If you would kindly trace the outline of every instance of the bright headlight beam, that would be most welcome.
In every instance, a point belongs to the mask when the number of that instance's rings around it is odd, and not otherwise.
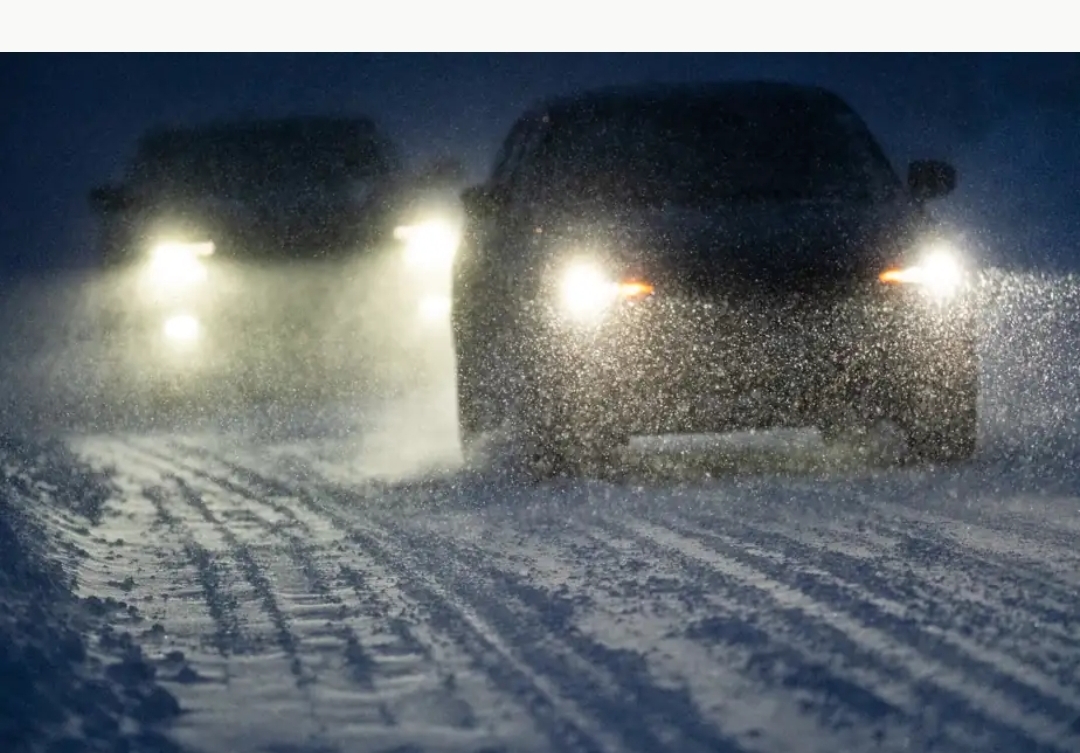
[[[947,296],[956,291],[963,281],[963,271],[962,266],[950,250],[936,249],[926,254],[920,262],[914,265],[887,269],[879,275],[879,280],[884,283],[891,284],[916,285],[937,296]]]
[[[654,289],[651,284],[638,280],[628,280],[620,281],[605,272],[598,264],[587,261],[580,261],[572,264],[564,270],[559,287],[559,295],[561,307],[566,314],[578,319],[589,319],[597,316],[620,300],[640,299],[652,294]]]
[[[451,300],[449,296],[431,295],[423,298],[418,305],[418,312],[421,318],[427,322],[438,322],[446,320],[449,316],[451,309]]]
[[[559,290],[562,307],[570,315],[576,317],[589,317],[600,313],[616,300],[619,290],[618,283],[605,274],[599,266],[588,262],[578,262],[567,268],[563,274]]]
[[[202,259],[213,254],[215,245],[211,242],[193,243],[170,243],[157,244],[151,250],[147,271],[149,279],[153,285],[164,290],[181,288],[201,282],[207,278],[207,270]]]
[[[410,267],[425,269],[446,269],[451,265],[459,243],[459,234],[450,223],[439,220],[431,220],[420,224],[399,226],[394,231],[394,238],[404,241],[405,245],[404,251],[405,261]]]
[[[180,343],[192,342],[198,339],[201,329],[199,322],[195,317],[185,314],[170,316],[163,324],[163,333],[168,340]]]

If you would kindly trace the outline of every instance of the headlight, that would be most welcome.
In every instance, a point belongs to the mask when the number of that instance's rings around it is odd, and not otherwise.
[[[177,243],[171,242],[158,244],[151,249],[149,262],[146,271],[148,281],[158,290],[167,291],[185,288],[206,279],[207,271],[203,258],[214,254],[214,244],[210,241],[197,243]]]
[[[879,276],[880,281],[887,284],[914,285],[939,298],[948,297],[956,293],[963,283],[965,278],[964,268],[955,250],[945,244],[930,247],[916,264],[902,267],[892,267],[882,272]]]
[[[449,269],[459,244],[459,232],[448,222],[437,220],[431,220],[420,224],[398,226],[394,231],[394,238],[404,241],[405,262],[412,267],[429,270]]]
[[[167,340],[178,343],[189,343],[198,339],[201,333],[200,323],[195,317],[185,314],[171,316],[165,320],[163,327],[163,334]]]
[[[575,261],[565,268],[560,279],[558,291],[560,309],[571,318],[584,321],[593,320],[621,300],[632,300],[646,297],[653,293],[653,286],[646,282],[630,279],[621,279],[605,271],[601,265],[591,261]]]
[[[440,322],[447,321],[451,310],[451,300],[449,296],[433,295],[429,295],[421,299],[418,305],[418,313],[421,319],[426,322]]]

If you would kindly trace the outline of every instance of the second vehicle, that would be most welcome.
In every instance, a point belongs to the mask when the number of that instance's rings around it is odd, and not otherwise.
[[[102,257],[109,274],[102,314],[107,382],[115,391],[208,396],[208,389],[307,397],[387,374],[400,379],[403,371],[384,368],[429,321],[433,309],[445,312],[446,290],[432,285],[433,272],[417,271],[408,259],[419,254],[441,255],[446,277],[458,230],[447,218],[424,215],[429,206],[443,207],[454,189],[443,174],[417,175],[404,170],[394,144],[365,117],[304,117],[275,120],[245,120],[152,130],[141,139],[122,182],[93,190],[90,199],[100,218]],[[432,241],[432,226],[443,232]]]

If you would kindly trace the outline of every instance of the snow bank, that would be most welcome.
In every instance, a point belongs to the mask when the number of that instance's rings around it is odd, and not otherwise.
[[[175,697],[154,681],[159,668],[140,650],[124,627],[136,625],[141,619],[136,609],[116,600],[78,599],[69,567],[81,554],[77,543],[102,516],[111,491],[104,478],[85,469],[59,445],[37,445],[0,437],[0,750],[10,753],[41,751],[173,751],[178,748],[163,736],[160,727],[181,712]],[[180,657],[167,658],[174,664]]]

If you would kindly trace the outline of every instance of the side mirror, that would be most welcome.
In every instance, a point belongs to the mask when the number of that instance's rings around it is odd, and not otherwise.
[[[498,212],[503,206],[505,202],[505,194],[502,190],[483,185],[479,185],[465,189],[460,196],[467,214],[474,218],[486,218]]]
[[[110,214],[122,211],[131,205],[131,199],[124,187],[108,185],[94,188],[89,193],[89,202],[92,209],[101,214]]]
[[[955,189],[957,182],[957,174],[955,168],[947,162],[936,160],[919,160],[910,163],[907,178],[908,188],[912,196],[918,201],[925,201],[941,197],[950,193]]]

